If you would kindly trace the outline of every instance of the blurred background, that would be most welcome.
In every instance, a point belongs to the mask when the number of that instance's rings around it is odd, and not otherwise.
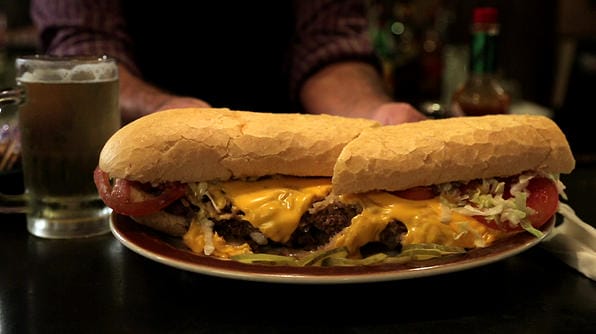
[[[589,120],[596,111],[596,0],[511,0],[489,1],[454,0],[370,0],[371,33],[377,50],[384,63],[385,77],[396,98],[410,102],[419,108],[425,108],[432,102],[439,110],[448,108],[453,91],[465,80],[467,73],[472,12],[474,7],[491,6],[499,10],[500,31],[497,58],[498,76],[512,99],[511,112],[545,114],[554,119],[567,135],[578,162],[589,164],[596,162],[596,129]]]
[[[590,121],[596,113],[596,0],[502,0],[498,1],[446,0],[367,0],[371,22],[370,32],[383,63],[386,82],[397,99],[407,101],[421,109],[432,105],[439,110],[448,108],[451,95],[466,77],[467,72],[472,9],[478,6],[493,6],[499,9],[500,32],[497,59],[499,77],[512,98],[511,112],[545,114],[554,118],[567,135],[579,163],[596,163],[596,143],[595,130]],[[35,31],[29,17],[29,0],[0,0],[0,85],[5,88],[14,84],[13,62],[16,55],[38,51]]]

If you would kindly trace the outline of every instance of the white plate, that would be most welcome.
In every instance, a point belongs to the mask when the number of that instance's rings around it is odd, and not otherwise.
[[[314,266],[306,267],[279,266],[248,264],[203,256],[192,252],[178,239],[165,236],[135,222],[125,216],[113,214],[111,221],[111,231],[120,242],[131,250],[151,260],[173,267],[202,274],[233,279],[279,283],[320,284],[359,283],[407,279],[443,274],[483,266],[515,255],[539,243],[543,238],[537,238],[528,233],[522,232],[507,239],[498,241],[490,247],[471,250],[465,254],[403,264],[389,264],[369,266],[327,267]],[[554,218],[542,227],[545,236],[551,232],[555,222]]]

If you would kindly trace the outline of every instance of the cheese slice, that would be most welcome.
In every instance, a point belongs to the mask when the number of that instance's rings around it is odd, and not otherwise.
[[[405,224],[408,231],[400,242],[404,245],[410,244],[431,243],[468,248],[485,247],[508,234],[487,227],[472,217],[454,212],[440,202],[438,197],[426,200],[408,200],[386,192],[379,191],[361,194],[343,195],[337,196],[336,200],[348,204],[356,204],[364,209],[352,219],[351,224],[333,237],[325,248],[347,247],[351,254],[358,254],[359,248],[370,242],[379,241],[380,234],[390,222],[397,220]],[[288,241],[298,225],[302,216],[312,205],[314,201],[323,199],[331,193],[332,187],[329,178],[280,177],[254,181],[230,181],[210,185],[208,191],[214,203],[226,203],[229,199],[241,218],[260,230],[263,235],[276,242],[284,243]],[[205,229],[192,225],[184,240],[193,250],[210,249],[214,256],[225,257],[251,251],[246,244],[230,247],[214,232],[205,233]]]
[[[244,213],[240,216],[260,230],[266,237],[277,242],[287,242],[298,225],[301,217],[311,206],[314,200],[324,199],[331,192],[331,180],[327,178],[317,178],[281,177],[248,182],[244,181],[233,181],[220,183],[221,192],[213,191],[212,194],[219,194],[230,199],[233,205]]]
[[[246,243],[236,245],[228,243],[216,233],[211,230],[206,230],[201,221],[193,221],[183,239],[184,243],[194,252],[201,254],[210,255],[221,258],[229,258],[232,256],[242,254],[251,253],[250,246]]]
[[[408,231],[402,241],[403,245],[411,244],[430,243],[468,248],[485,247],[505,235],[505,233],[491,229],[471,217],[452,212],[445,206],[441,204],[438,197],[427,200],[409,200],[384,192],[371,192],[365,194],[340,196],[341,201],[347,203],[354,203],[363,207],[363,211],[352,219],[351,225],[347,227],[331,239],[328,248],[333,248],[346,246],[351,253],[357,252],[359,248],[369,242],[378,241],[380,233],[391,221],[398,220],[405,224]]]

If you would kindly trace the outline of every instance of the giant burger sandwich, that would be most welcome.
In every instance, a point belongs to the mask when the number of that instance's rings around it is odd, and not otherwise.
[[[359,265],[411,261],[465,252],[471,249],[489,247],[496,241],[521,233],[531,233],[541,238],[544,224],[553,219],[564,189],[558,174],[572,172],[575,162],[564,135],[552,120],[542,116],[504,115],[431,120],[385,127],[369,120],[322,115],[256,113],[245,111],[187,108],[159,112],[139,119],[123,127],[105,143],[94,177],[100,196],[115,212],[158,232],[181,238],[189,249],[199,255],[244,262],[286,265]]]

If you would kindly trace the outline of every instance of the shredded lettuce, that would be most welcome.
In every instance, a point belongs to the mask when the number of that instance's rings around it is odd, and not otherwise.
[[[406,263],[412,261],[421,261],[444,256],[462,254],[466,252],[464,248],[452,246],[448,246],[436,244],[413,244],[409,245],[404,245],[402,251],[397,254],[392,254],[378,253],[362,258],[350,258],[346,247],[315,251],[308,255],[301,258],[293,256],[289,256],[269,254],[254,254],[250,253],[231,256],[232,260],[244,263],[255,264],[281,265],[292,266],[321,266],[325,267],[332,266],[357,266],[396,263]]]
[[[441,185],[439,187],[442,205],[446,205],[454,212],[469,216],[483,216],[485,219],[493,221],[498,225],[509,224],[503,227],[513,228],[520,226],[529,232],[535,235],[539,236],[543,233],[533,227],[527,218],[536,212],[527,206],[527,197],[528,199],[527,187],[531,179],[537,176],[537,173],[524,173],[519,176],[516,181],[512,183],[509,190],[511,197],[506,199],[503,197],[505,192],[505,182],[499,180],[495,178],[483,179],[479,185],[474,187],[468,187],[464,184],[452,183]],[[562,192],[564,188],[557,177],[549,176],[556,181]]]
[[[544,234],[543,232],[533,227],[531,223],[529,221],[525,220],[521,222],[521,224],[522,228],[533,235],[538,238],[542,237]]]

